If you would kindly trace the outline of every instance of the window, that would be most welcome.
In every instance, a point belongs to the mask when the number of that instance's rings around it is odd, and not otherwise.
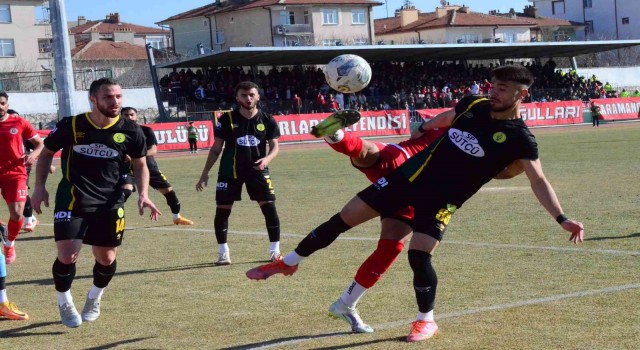
[[[352,24],[366,24],[366,21],[365,10],[361,9],[355,9],[357,10],[352,10]]]
[[[353,40],[353,45],[367,45],[369,44],[368,39],[364,38],[357,38]]]
[[[280,11],[280,23],[283,25],[290,25],[290,19],[288,11]]]
[[[590,34],[594,32],[594,24],[592,20],[587,20],[589,21],[585,21],[585,34]]]
[[[8,23],[12,22],[11,15],[10,5],[6,4],[1,4],[0,7],[0,22],[4,23]]]
[[[38,39],[38,47],[39,53],[50,53],[52,50],[52,39]]]
[[[309,11],[304,11],[303,15],[304,19],[304,24],[310,24],[310,16]]]
[[[564,0],[560,1],[553,1],[552,4],[552,14],[564,14],[565,12],[565,5]]]
[[[224,32],[222,31],[217,31],[216,33],[215,44],[224,44],[225,40]]]
[[[338,15],[338,10],[336,9],[323,9],[322,12],[323,20],[323,24],[328,25],[335,25],[339,24]]]
[[[583,7],[586,8],[592,8],[593,4],[592,6],[592,0],[583,0]]]
[[[0,39],[0,57],[14,57],[15,55],[14,40],[12,39]]]
[[[461,35],[456,38],[456,42],[460,44],[461,43],[478,43],[479,41],[478,42],[479,39],[477,34],[463,34],[465,35]]]
[[[622,21],[622,24],[629,24],[629,17],[623,17],[621,21]]]
[[[554,41],[569,41],[570,39],[570,37],[567,31],[562,30],[558,30],[553,33]]]
[[[341,40],[337,39],[323,39],[323,46],[337,46],[337,42]]]
[[[292,11],[290,11],[289,14],[289,24],[295,24],[295,13]]]
[[[151,45],[154,48],[159,50],[164,48],[164,39],[162,38],[146,38],[146,43]]]

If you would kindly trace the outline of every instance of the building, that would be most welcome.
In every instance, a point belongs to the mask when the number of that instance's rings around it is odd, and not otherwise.
[[[50,65],[51,37],[51,31],[47,16],[41,15],[38,10],[42,8],[43,0],[16,0],[12,1],[3,1],[0,5],[0,90],[11,90],[30,89],[32,85],[45,84],[52,87],[52,81],[49,76],[44,83],[36,72],[46,70]]]
[[[375,42],[375,35],[373,29],[372,8],[383,3],[369,0],[219,0],[211,4],[175,15],[157,23],[171,28],[176,53],[187,56],[194,56],[211,50],[215,51],[231,47],[248,46],[299,46],[322,45],[326,46],[345,45],[363,45]]]
[[[547,17],[559,18],[577,22],[581,22],[585,24],[585,28],[582,32],[578,33],[578,40],[609,40],[614,39],[618,40],[635,39],[640,39],[640,1],[636,0],[529,0],[537,8],[540,15]]]
[[[536,27],[536,22],[528,18],[523,18],[485,14],[471,11],[468,6],[446,5],[436,8],[434,12],[423,13],[414,6],[410,5],[397,10],[394,17],[375,20],[375,33],[377,40],[389,44],[416,44],[421,43],[440,44],[502,42],[506,43],[517,42],[531,42],[531,29]]]
[[[170,31],[159,28],[147,27],[121,21],[119,13],[109,13],[103,20],[89,21],[83,16],[79,16],[75,22],[76,26],[68,28],[70,33],[76,42],[88,41],[97,33],[97,39],[120,41],[121,37],[126,36],[126,40],[132,44],[144,47],[147,44],[151,44],[151,46],[157,49],[164,49],[168,47],[170,42]]]
[[[531,34],[531,40],[541,42],[575,41],[584,32],[585,24],[560,18],[554,18],[541,16],[538,10],[535,6],[525,6],[524,12],[517,12],[512,8],[508,13],[502,14],[498,11],[490,11],[489,14],[506,17],[523,19],[531,21],[535,23],[534,27],[530,28]]]

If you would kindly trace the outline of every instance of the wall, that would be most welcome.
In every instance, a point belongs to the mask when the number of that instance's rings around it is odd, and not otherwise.
[[[15,57],[0,57],[0,71],[4,72],[19,71],[41,71],[39,59],[38,38],[46,39],[45,30],[47,26],[43,25],[36,25],[35,10],[36,1],[11,1],[10,3],[11,23],[0,23],[0,39],[14,39]],[[8,3],[4,0],[3,3]]]
[[[225,42],[222,46],[223,50],[230,47],[244,47],[249,41],[255,46],[272,46],[272,34],[270,11],[262,8],[220,14],[216,16],[218,31],[224,31],[225,35]]]
[[[640,67],[614,67],[610,68],[578,68],[577,71],[578,75],[584,76],[588,78],[594,75],[601,81],[610,83],[616,87],[636,87],[640,86],[640,71]]]
[[[178,54],[182,54],[190,56],[195,56],[197,52],[196,45],[201,42],[205,48],[210,48],[211,44],[210,40],[209,19],[202,17],[188,19],[180,20],[167,23],[169,25],[173,28],[175,46],[175,50]],[[206,20],[207,25],[203,24]]]

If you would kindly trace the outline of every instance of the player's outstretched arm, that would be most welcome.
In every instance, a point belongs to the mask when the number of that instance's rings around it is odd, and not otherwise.
[[[44,202],[45,206],[49,208],[49,195],[46,189],[46,183],[53,158],[55,152],[52,151],[44,147],[40,153],[38,162],[36,164],[36,179],[33,193],[31,197],[33,208],[37,214],[42,214],[41,204]]]
[[[221,153],[224,145],[224,139],[216,137],[213,145],[209,151],[206,162],[201,174],[200,178],[196,184],[195,189],[199,192],[203,191],[206,186],[207,188],[209,177],[209,173],[211,169],[217,160]]]
[[[574,243],[579,243],[584,241],[584,228],[582,223],[577,221],[571,220],[565,216],[561,207],[559,201],[553,188],[544,175],[541,164],[539,159],[533,160],[523,160],[521,160],[525,172],[530,182],[532,190],[541,204],[562,227],[566,231],[571,232],[570,241]]]
[[[450,110],[446,111],[439,114],[435,117],[431,119],[425,121],[417,128],[413,131],[411,135],[411,139],[415,139],[421,137],[425,131],[437,128],[445,128],[450,127],[454,120],[456,115],[455,108]]]
[[[146,163],[146,157],[132,158],[132,163],[136,180],[137,189],[139,194],[138,204],[139,214],[144,215],[144,208],[149,208],[151,211],[150,218],[153,220],[157,220],[161,213],[152,201],[148,198],[149,176],[149,172]]]

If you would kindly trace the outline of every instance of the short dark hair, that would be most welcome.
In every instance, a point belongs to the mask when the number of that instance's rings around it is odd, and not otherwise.
[[[90,86],[89,91],[89,95],[91,96],[95,96],[102,86],[106,86],[119,85],[117,81],[111,78],[100,78],[100,79],[93,81]]]
[[[509,81],[518,83],[523,84],[529,87],[533,84],[535,78],[531,72],[525,67],[521,65],[506,65],[497,68],[491,71],[491,76],[496,79],[504,81]]]
[[[250,81],[245,81],[238,83],[235,88],[235,93],[237,94],[239,90],[247,90],[254,89],[259,90],[259,89],[258,85]]]
[[[123,114],[129,111],[132,111],[136,113],[136,114],[138,113],[137,109],[136,109],[133,107],[123,107],[122,109],[121,107],[121,112],[119,113]]]
[[[4,91],[0,91],[0,97],[5,97],[3,98],[9,99],[9,98],[8,94]]]

